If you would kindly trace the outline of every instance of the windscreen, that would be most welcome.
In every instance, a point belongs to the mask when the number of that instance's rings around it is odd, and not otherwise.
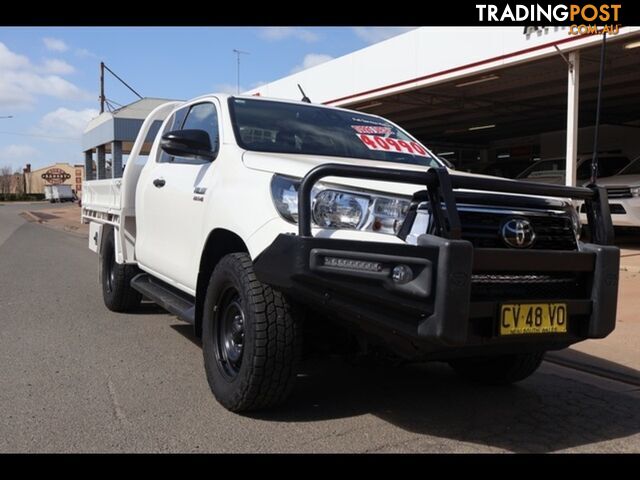
[[[536,161],[536,163],[521,173],[517,178],[530,178],[550,176],[556,176],[564,173],[565,167],[565,159],[555,159],[553,160],[542,160]]]
[[[273,101],[232,98],[228,99],[237,142],[244,149],[253,151],[345,157],[430,166],[440,166],[439,162],[421,145],[398,127],[379,117],[354,112],[304,105]]]
[[[627,157],[601,157],[598,162],[598,178],[613,176],[617,174],[622,169],[630,163]],[[577,174],[577,179],[584,180],[591,178],[591,159],[587,159],[578,167]]]
[[[518,178],[529,178],[564,175],[566,166],[566,160],[563,158],[559,159],[540,160],[519,175]],[[630,162],[626,157],[604,157],[599,159],[598,166],[598,178],[612,176],[618,172]],[[577,168],[577,180],[583,180],[589,179],[591,174],[591,160],[588,159],[580,162]]]
[[[636,175],[640,174],[640,157],[638,157],[631,163],[621,171],[618,173],[621,175]]]

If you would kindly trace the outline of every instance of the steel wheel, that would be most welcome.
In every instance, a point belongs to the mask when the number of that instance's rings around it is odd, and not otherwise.
[[[208,383],[217,400],[227,409],[234,412],[254,411],[275,406],[285,401],[294,385],[301,344],[300,328],[284,295],[257,280],[253,268],[253,263],[248,253],[232,253],[223,257],[216,266],[208,284],[203,311],[202,336],[204,364]]]
[[[216,306],[214,313],[214,341],[216,357],[219,366],[224,376],[231,381],[236,378],[241,368],[244,350],[245,324],[245,313],[241,303],[241,299],[236,289],[232,287],[228,287],[221,297],[221,301]]]
[[[106,288],[108,292],[113,292],[115,283],[115,256],[113,251],[109,251],[107,254],[107,258],[105,264],[107,269],[106,284]]]
[[[131,280],[141,272],[134,264],[119,264],[116,262],[115,247],[115,239],[113,231],[107,230],[101,246],[100,263],[100,274],[103,299],[105,304],[111,311],[120,312],[133,311],[140,303],[143,296],[131,286]]]

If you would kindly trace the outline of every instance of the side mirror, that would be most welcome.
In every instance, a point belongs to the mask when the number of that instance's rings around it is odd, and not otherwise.
[[[160,145],[163,151],[173,156],[200,159],[210,161],[215,159],[216,153],[212,149],[209,135],[206,131],[197,129],[187,129],[171,131],[163,135],[161,141]]]

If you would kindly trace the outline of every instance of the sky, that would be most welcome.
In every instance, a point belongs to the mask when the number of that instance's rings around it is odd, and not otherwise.
[[[249,52],[241,57],[241,91],[250,89],[320,63],[365,47],[406,31],[407,27],[161,27],[90,27],[24,28],[2,27],[0,31],[0,167],[8,165],[19,171],[29,162],[35,169],[57,162],[82,163],[81,134],[87,122],[99,113],[99,64],[101,60],[143,96],[186,100],[207,93],[216,92],[235,93],[237,80],[236,56],[233,49]],[[107,98],[123,106],[138,98],[112,77],[107,74],[105,90]]]

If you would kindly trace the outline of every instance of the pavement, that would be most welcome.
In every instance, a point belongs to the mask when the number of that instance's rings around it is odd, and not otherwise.
[[[243,417],[227,412],[212,398],[205,378],[200,344],[186,324],[149,303],[133,314],[116,314],[103,307],[98,278],[97,257],[88,250],[82,229],[65,229],[64,222],[41,215],[19,216],[25,211],[79,219],[78,205],[0,204],[0,365],[0,452],[640,452],[640,387],[629,379],[609,375],[616,367],[635,380],[640,369],[637,342],[638,273],[621,272],[621,298],[617,331],[603,340],[584,342],[570,349],[574,355],[590,357],[588,364],[604,363],[609,370],[595,372],[547,361],[536,374],[514,386],[503,388],[484,387],[462,381],[445,364],[433,363],[400,368],[350,364],[337,357],[305,363],[290,402],[277,410]]]
[[[640,273],[640,247],[635,247],[623,246],[621,249],[621,270],[627,271],[635,273]]]
[[[547,355],[548,360],[596,374],[603,375],[640,386],[640,314],[640,294],[640,236],[623,232],[616,232],[616,241],[621,248],[619,293],[618,298],[616,330],[604,339],[584,341],[560,352],[554,352]]]
[[[48,204],[41,201],[39,204],[27,204],[21,214],[28,222],[35,222],[54,229],[64,231],[73,235],[88,239],[88,224],[81,223],[81,209],[77,203]],[[40,205],[39,209],[28,208],[34,205]],[[45,207],[47,204],[49,208]]]

